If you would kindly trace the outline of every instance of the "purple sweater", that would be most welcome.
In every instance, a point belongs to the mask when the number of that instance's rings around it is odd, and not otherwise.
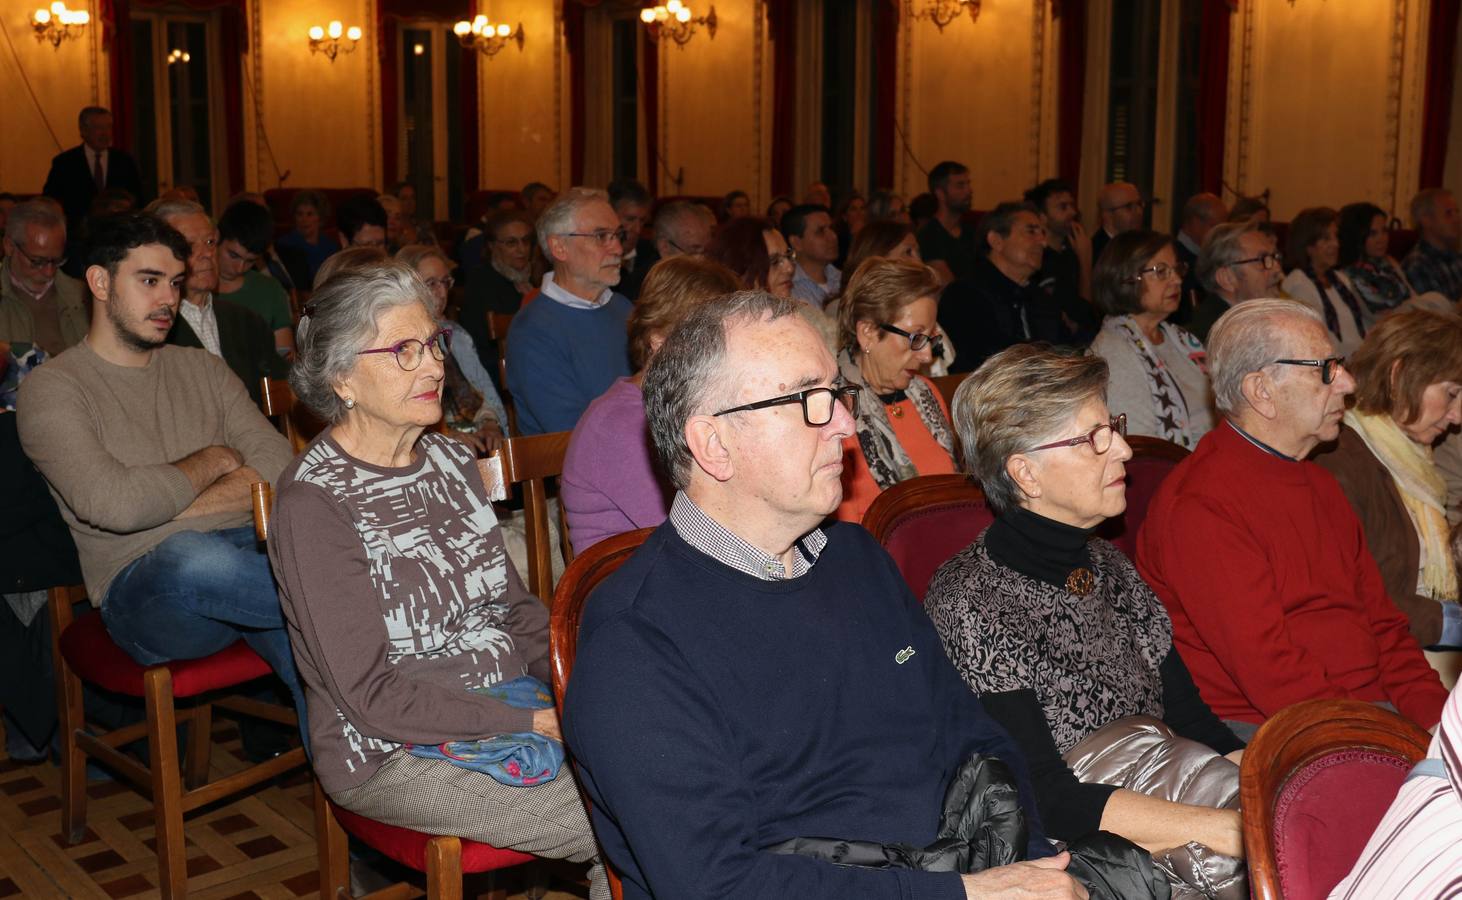
[[[648,432],[642,390],[628,377],[619,379],[589,405],[574,429],[567,450],[561,482],[561,498],[567,518],[570,540],[577,555],[601,540],[640,528],[657,526],[666,520],[673,491],[655,467]]]

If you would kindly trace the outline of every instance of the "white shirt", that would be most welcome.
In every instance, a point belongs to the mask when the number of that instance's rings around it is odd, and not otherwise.
[[[185,320],[193,330],[206,350],[221,359],[221,349],[219,331],[211,293],[206,296],[204,304],[200,306],[187,299],[182,300],[180,311]]]
[[[596,309],[608,303],[613,295],[613,289],[605,288],[593,301],[586,300],[557,285],[554,280],[554,272],[544,273],[541,284],[540,290],[543,295],[559,303],[571,308],[588,309]]]

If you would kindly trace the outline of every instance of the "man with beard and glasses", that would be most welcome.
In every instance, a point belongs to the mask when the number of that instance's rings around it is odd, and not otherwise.
[[[166,344],[180,305],[190,247],[182,235],[154,215],[125,214],[96,222],[87,247],[85,278],[96,305],[84,341],[35,370],[21,385],[17,424],[23,448],[46,479],[75,541],[88,594],[115,642],[141,665],[208,656],[242,638],[273,667],[304,716],[300,688],[268,559],[258,548],[252,525],[250,484],[277,478],[291,457],[289,444],[265,419],[223,360],[205,351]]]
[[[627,323],[633,304],[614,289],[621,277],[623,228],[604,191],[574,187],[551,204],[537,221],[538,244],[554,268],[542,278],[541,295],[517,313],[507,341],[507,386],[516,404],[519,433],[526,435],[572,430],[586,407],[620,378],[631,374],[628,353]]]
[[[220,283],[218,260],[219,231],[201,205],[187,200],[168,200],[154,203],[148,210],[181,234],[189,245],[184,301],[166,341],[179,346],[204,349],[223,360],[242,382],[255,404],[260,401],[260,381],[262,377],[283,378],[288,374],[287,364],[275,349],[275,338],[265,320],[246,306],[217,296]]]
[[[946,161],[936,165],[928,174],[929,191],[937,202],[937,208],[933,217],[919,228],[917,234],[921,257],[939,276],[942,283],[972,277],[977,260],[984,254],[977,241],[974,229],[962,226],[962,217],[971,209],[972,191],[969,169],[960,162]]]

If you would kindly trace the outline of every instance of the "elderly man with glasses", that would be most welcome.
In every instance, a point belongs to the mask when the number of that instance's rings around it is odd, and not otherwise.
[[[1253,299],[1285,296],[1279,285],[1284,276],[1282,254],[1278,251],[1276,239],[1266,224],[1252,221],[1216,225],[1206,236],[1197,260],[1195,273],[1204,291],[1186,328],[1205,343],[1214,324],[1231,306]]]
[[[1099,215],[1101,227],[1094,233],[1091,240],[1093,265],[1098,261],[1108,242],[1116,235],[1143,227],[1146,205],[1137,186],[1127,182],[1115,182],[1103,186],[1098,194]]]
[[[38,348],[45,356],[53,356],[79,342],[85,335],[88,327],[86,307],[82,284],[59,270],[65,264],[66,226],[62,213],[53,201],[37,199],[16,206],[10,210],[4,233],[5,260],[0,265],[0,343],[9,344],[11,353],[18,357]]]
[[[1256,299],[1234,307],[1214,325],[1207,348],[1217,408],[1226,417],[1161,484],[1138,535],[1138,568],[1173,618],[1174,641],[1208,705],[1245,740],[1280,709],[1311,698],[1349,697],[1389,707],[1427,729],[1437,725],[1447,694],[1410,633],[1407,620],[1389,598],[1354,511],[1333,475],[1305,458],[1320,444],[1335,441],[1354,381],[1338,357],[1319,313],[1291,299]]]
[[[507,386],[516,404],[519,432],[526,435],[572,430],[585,408],[619,378],[631,374],[627,346],[627,322],[633,305],[614,289],[621,277],[623,228],[603,191],[575,188],[555,200],[537,220],[538,244],[554,269],[542,278],[541,295],[517,313],[507,341]]]

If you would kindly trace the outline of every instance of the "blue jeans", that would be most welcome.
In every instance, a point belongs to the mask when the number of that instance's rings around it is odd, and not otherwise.
[[[268,556],[259,548],[252,525],[207,532],[186,531],[173,534],[143,556],[125,566],[109,586],[100,611],[111,638],[139,664],[152,665],[172,660],[201,658],[225,649],[241,638],[267,662],[289,690],[302,725],[306,722],[304,701]]]

